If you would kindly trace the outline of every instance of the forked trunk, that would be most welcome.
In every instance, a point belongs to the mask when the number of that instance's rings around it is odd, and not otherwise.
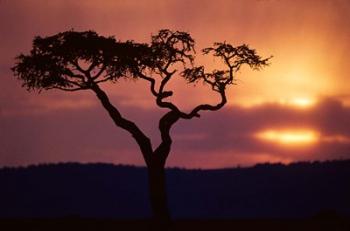
[[[167,230],[170,226],[171,220],[167,202],[166,184],[165,175],[165,170],[164,165],[158,164],[155,164],[148,166],[149,190],[150,201],[153,214],[152,225],[152,230]]]

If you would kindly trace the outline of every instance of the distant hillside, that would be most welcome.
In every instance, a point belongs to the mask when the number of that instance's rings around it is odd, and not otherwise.
[[[324,213],[350,216],[350,161],[340,161],[305,163],[298,163],[289,165],[275,164],[263,164],[248,168],[239,168],[215,170],[198,170],[168,169],[167,173],[169,200],[171,211],[174,217],[204,218],[288,218],[309,217]],[[33,166],[22,168],[6,168],[0,169],[0,218],[11,217],[61,217],[65,216],[98,217],[134,218],[146,217],[150,215],[146,169],[138,167],[124,166],[119,166],[108,164],[86,164],[68,163]]]

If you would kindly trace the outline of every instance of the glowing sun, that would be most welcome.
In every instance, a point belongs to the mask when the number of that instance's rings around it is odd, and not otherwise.
[[[310,144],[314,143],[318,141],[319,137],[317,133],[311,130],[264,130],[266,131],[258,132],[256,135],[257,138],[266,141],[273,142],[281,144],[290,145],[299,145]]]
[[[297,97],[299,98],[294,98],[286,100],[287,99],[280,99],[279,102],[282,105],[291,106],[299,108],[308,108],[314,106],[316,104],[316,100],[311,98],[301,97]]]

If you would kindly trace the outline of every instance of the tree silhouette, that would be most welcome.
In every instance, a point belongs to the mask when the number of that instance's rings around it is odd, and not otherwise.
[[[190,119],[200,116],[201,111],[216,111],[220,109],[226,104],[227,100],[225,93],[228,86],[235,83],[235,73],[245,64],[256,71],[267,65],[269,58],[262,58],[252,49],[245,45],[235,47],[225,42],[216,43],[211,47],[202,50],[204,55],[210,54],[222,60],[226,68],[207,72],[203,66],[194,66],[195,55],[194,41],[189,33],[164,29],[153,35],[149,44],[131,41],[121,42],[112,37],[103,37],[92,31],[77,32],[73,31],[68,31],[47,37],[34,37],[33,46],[29,55],[21,54],[16,58],[17,62],[12,69],[16,77],[22,81],[23,85],[28,90],[43,90],[57,89],[70,92],[84,90],[92,90],[117,126],[129,132],[138,144],[148,169],[149,179],[149,193],[154,219],[158,225],[166,225],[171,220],[168,209],[165,182],[165,164],[171,149],[172,141],[170,131],[173,125],[180,119]],[[159,120],[159,129],[161,137],[161,143],[153,149],[150,138],[133,122],[123,116],[117,107],[111,103],[106,93],[101,88],[101,83],[106,82],[116,83],[119,78],[129,78],[145,80],[149,85],[152,94],[158,107],[169,109]],[[221,101],[215,105],[201,104],[195,107],[190,112],[185,112],[167,98],[172,96],[173,92],[165,89],[171,78],[182,77],[189,83],[203,82],[220,95]]]

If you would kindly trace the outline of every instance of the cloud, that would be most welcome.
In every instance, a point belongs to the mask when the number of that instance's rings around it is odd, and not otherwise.
[[[350,144],[349,140],[350,134],[350,107],[344,107],[338,100],[331,98],[324,98],[315,107],[301,110],[276,104],[267,104],[249,108],[237,107],[228,107],[221,112],[204,114],[200,120],[186,121],[181,121],[178,126],[174,129],[174,134],[179,137],[183,136],[185,137],[198,134],[207,134],[197,141],[182,139],[181,143],[175,143],[175,152],[190,152],[189,150],[198,153],[204,152],[217,153],[225,153],[229,152],[250,155],[256,155],[260,153],[267,154],[276,158],[295,160],[293,161],[308,159],[329,159],[350,157]],[[319,142],[308,145],[286,145],[259,140],[253,135],[259,131],[263,131],[269,129],[302,129],[309,128],[320,133],[320,138]]]
[[[267,104],[249,108],[230,106],[218,112],[205,112],[200,119],[182,120],[177,123],[172,131],[174,140],[172,153],[169,162],[169,166],[204,167],[211,168],[216,167],[231,166],[239,164],[253,164],[261,161],[265,162],[281,161],[286,162],[304,160],[350,158],[350,145],[349,141],[350,133],[350,107],[344,107],[338,100],[331,98],[324,98],[315,107],[301,110],[276,104]],[[25,115],[19,114],[2,118],[0,122],[1,131],[0,136],[2,149],[0,155],[0,165],[16,165],[36,162],[81,161],[128,163],[143,164],[142,159],[137,146],[130,134],[114,126],[107,113],[96,103],[94,107],[83,107],[78,110],[51,110],[44,113]],[[259,140],[253,135],[258,131],[269,128],[273,129],[307,127],[320,132],[324,138],[314,145],[304,146],[288,146]],[[120,110],[124,115],[137,123],[155,142],[155,146],[159,141],[159,133],[157,129],[158,120],[165,110],[124,106]]]

